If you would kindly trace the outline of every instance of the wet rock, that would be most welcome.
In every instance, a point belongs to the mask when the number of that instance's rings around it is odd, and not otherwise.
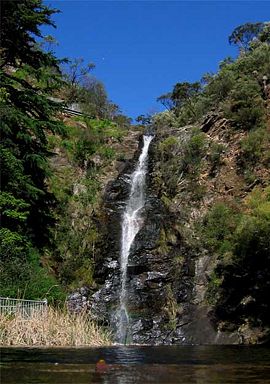
[[[127,280],[126,284],[129,321],[128,326],[128,338],[130,342],[141,344],[179,344],[233,342],[222,332],[217,333],[210,322],[208,312],[203,306],[207,283],[207,275],[211,269],[208,258],[202,253],[198,259],[197,250],[190,245],[185,243],[176,224],[179,223],[179,217],[167,209],[159,198],[152,181],[155,164],[151,157],[155,155],[155,143],[150,151],[149,172],[147,179],[146,201],[142,214],[143,226],[137,234],[130,251],[127,273]],[[117,322],[119,318],[119,294],[121,287],[120,253],[121,235],[121,220],[130,189],[130,176],[134,169],[139,153],[138,151],[134,158],[126,163],[121,173],[116,180],[108,184],[105,192],[102,216],[103,220],[100,226],[103,242],[100,247],[101,251],[96,260],[95,279],[100,285],[99,289],[88,298],[89,308],[93,317],[104,324],[110,324],[112,330],[117,334]],[[205,123],[205,128],[215,120],[214,116]]]
[[[88,299],[91,293],[90,289],[87,287],[81,287],[73,292],[67,297],[67,301],[66,306],[67,304],[67,309],[72,313],[78,313],[89,310],[90,306]]]

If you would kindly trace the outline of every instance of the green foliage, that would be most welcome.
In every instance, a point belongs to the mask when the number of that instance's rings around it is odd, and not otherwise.
[[[174,111],[178,117],[178,120],[182,125],[196,122],[207,112],[212,110],[212,108],[218,108],[224,112],[225,116],[231,119],[235,127],[248,130],[259,125],[265,120],[266,110],[264,105],[263,76],[270,74],[270,62],[269,58],[270,52],[269,23],[248,23],[235,29],[230,38],[231,43],[239,43],[246,50],[245,54],[241,54],[234,62],[230,57],[221,62],[219,71],[216,75],[208,74],[204,75],[200,83],[178,83],[174,86],[173,91],[159,97],[158,100],[170,110]],[[250,40],[256,35],[256,39]]]
[[[139,115],[136,119],[137,122],[144,126],[147,126],[151,124],[152,122],[152,116],[148,115]]]
[[[215,313],[221,320],[233,320],[239,322],[248,317],[253,324],[269,324],[269,304],[268,300],[269,288],[270,224],[270,187],[264,189],[256,188],[249,194],[245,201],[244,211],[240,214],[231,211],[225,206],[214,207],[206,219],[205,226],[205,234],[208,244],[221,258],[211,278],[208,291],[209,301],[215,305]],[[249,297],[248,304],[244,304],[247,297]],[[225,240],[230,243],[224,244]],[[224,254],[224,245],[226,250]]]
[[[258,39],[260,42],[270,44],[270,22],[265,22],[264,25],[263,29],[261,31],[258,35]]]
[[[37,61],[33,67],[27,62],[28,58],[27,53],[25,58],[21,58],[20,47],[14,54],[14,60],[8,55],[6,60],[15,65],[15,70],[11,75],[4,65],[1,72],[2,85],[7,91],[7,96],[2,107],[1,132],[1,155],[4,165],[2,183],[2,189],[12,195],[19,201],[23,201],[30,206],[23,230],[28,232],[36,244],[44,243],[48,234],[46,224],[51,222],[50,208],[55,198],[46,190],[45,180],[48,174],[48,157],[46,132],[58,132],[64,127],[53,118],[58,107],[47,98],[47,92],[60,84],[56,75],[52,74],[49,88],[41,85],[39,80],[43,75],[43,69],[47,71],[49,64],[52,72],[57,70],[57,61],[49,54],[42,54],[39,49],[32,49],[32,58],[36,57]],[[30,6],[40,4],[38,1],[30,1],[26,2],[30,8],[28,17],[32,19]],[[9,46],[9,39],[6,35],[2,43],[4,49]],[[32,44],[32,36],[28,42],[26,32],[24,45]],[[19,3],[15,2],[12,7],[19,12]],[[16,68],[16,60],[20,57],[21,61],[19,68]],[[12,25],[14,15],[10,13],[9,17]],[[26,12],[27,8],[25,4],[21,7]],[[21,71],[24,71],[23,80],[21,76]],[[20,28],[25,28],[23,23]],[[20,22],[23,22],[25,14]],[[14,31],[10,31],[11,36]]]
[[[205,155],[207,143],[205,134],[202,132],[195,130],[194,130],[189,141],[187,142],[185,150],[185,155],[183,159],[184,168],[182,169],[186,172],[196,177],[198,175],[200,168],[202,160]]]
[[[7,192],[1,192],[0,195],[0,208],[2,212],[2,218],[11,219],[19,221],[24,221],[26,220],[29,213],[29,211],[26,211],[26,208],[29,208],[30,205],[23,200],[21,199],[16,199],[11,193]]]
[[[168,137],[159,143],[159,150],[163,159],[164,160],[165,160],[172,157],[173,153],[175,153],[175,149],[176,151],[179,143],[178,140],[175,136],[170,136]]]
[[[169,127],[173,127],[178,128],[179,126],[179,122],[177,117],[173,111],[166,111],[157,114],[153,116],[152,120],[152,124],[154,128],[157,132],[161,134],[166,131]]]
[[[41,37],[40,26],[45,25],[52,25],[50,18],[56,11],[42,4],[41,0],[26,0],[22,2],[2,1],[1,6],[1,50],[2,56],[0,76],[1,80],[1,143],[0,148],[2,175],[2,192],[0,198],[0,204],[2,212],[1,247],[1,295],[17,295],[18,290],[31,298],[42,297],[51,285],[55,284],[54,278],[41,265],[38,251],[32,252],[35,245],[42,254],[42,247],[48,243],[49,229],[53,222],[52,209],[55,204],[55,197],[47,188],[47,179],[50,174],[48,159],[47,134],[63,133],[64,125],[55,119],[55,115],[59,110],[59,106],[47,97],[62,84],[58,66],[59,62],[50,52],[44,52],[36,41],[36,36]],[[55,298],[59,294],[55,291]]]
[[[4,282],[1,286],[1,294],[12,296],[22,295],[29,298],[42,298],[46,296],[54,300],[63,298],[62,289],[58,287],[55,276],[59,278],[62,285],[69,287],[82,284],[93,284],[92,274],[94,262],[95,244],[98,239],[98,231],[91,216],[99,203],[101,185],[98,179],[99,168],[110,163],[116,154],[110,144],[120,141],[130,124],[130,119],[120,113],[118,106],[109,101],[103,84],[89,75],[94,66],[90,64],[85,66],[82,59],[74,59],[66,68],[64,77],[58,68],[61,63],[54,55],[50,47],[44,52],[44,43],[51,45],[55,40],[49,35],[40,43],[35,40],[43,37],[40,28],[47,25],[52,25],[51,16],[57,11],[44,5],[41,0],[25,0],[21,2],[2,1],[1,6],[1,51],[2,57],[0,65],[1,85],[0,93],[1,111],[1,143],[0,148],[2,175],[2,192],[0,196],[0,206],[2,211],[1,248],[1,258],[0,265]],[[83,112],[100,118],[73,118],[79,122],[66,127],[56,118],[63,107],[54,101],[56,96],[62,97],[68,102],[78,102]],[[54,153],[62,154],[60,159],[55,156],[50,164],[49,159]],[[115,117],[115,122],[108,120]]]
[[[95,153],[97,149],[97,145],[96,143],[91,141],[86,137],[84,136],[88,135],[82,132],[81,136],[76,145],[75,151],[74,158],[82,167],[86,161]]]
[[[208,247],[211,249],[221,253],[224,249],[232,247],[228,245],[232,240],[232,234],[235,229],[237,222],[233,209],[223,203],[218,203],[208,212],[204,219],[203,224],[203,236]]]
[[[240,141],[240,149],[237,153],[237,171],[241,179],[241,172],[248,184],[247,191],[257,182],[267,183],[268,173],[264,166],[268,166],[270,160],[268,122],[269,118],[268,103],[268,96],[270,65],[270,53],[269,22],[265,23],[248,23],[235,29],[230,37],[230,42],[240,46],[240,55],[234,60],[228,58],[220,62],[218,74],[206,74],[199,84],[177,83],[172,91],[160,96],[158,100],[169,110],[153,116],[153,124],[161,138],[156,159],[158,166],[154,176],[155,187],[166,207],[174,211],[175,207],[190,199],[194,207],[199,199],[205,195],[205,188],[208,182],[200,173],[210,167],[210,176],[214,176],[222,163],[226,147],[216,142],[209,142],[201,131],[195,130],[188,132],[188,124],[200,125],[206,114],[216,131],[212,132],[210,127],[210,136],[214,133],[217,137],[225,139],[227,135],[236,140],[235,149]],[[258,326],[270,324],[269,296],[270,218],[269,189],[260,187],[253,190],[246,199],[242,200],[239,193],[237,201],[231,200],[216,202],[206,214],[202,222],[197,224],[198,234],[209,253],[217,264],[209,280],[207,297],[213,308],[214,317],[219,321],[240,324],[247,321]],[[215,123],[215,115],[224,118],[226,132],[222,132],[223,126]],[[218,190],[206,196],[211,198],[217,193],[222,193]],[[199,205],[201,213],[205,205]],[[233,159],[228,151],[228,160]],[[166,134],[169,127],[170,133]]]
[[[219,167],[222,165],[222,155],[224,152],[226,148],[224,145],[216,142],[211,142],[210,149],[209,158],[211,165],[211,169],[210,173],[213,174],[217,169]]]
[[[111,144],[120,142],[125,132],[124,130],[112,121],[106,120],[98,120],[80,117],[73,120],[72,126],[68,127],[65,137],[51,141],[51,150],[54,151],[53,143],[61,150],[61,157],[66,158],[63,167],[56,169],[50,179],[50,188],[54,193],[59,201],[58,208],[55,212],[55,218],[58,224],[54,229],[52,235],[55,240],[55,250],[49,257],[51,264],[57,265],[58,275],[61,284],[69,289],[84,285],[94,285],[93,275],[96,244],[100,241],[99,232],[95,218],[96,214],[99,210],[101,186],[99,179],[105,167],[111,164],[117,153]]]
[[[175,102],[176,108],[180,108],[183,104],[188,103],[200,92],[201,88],[201,86],[199,82],[193,83],[184,82],[182,83],[177,83],[174,87],[171,97],[171,99]]]
[[[270,142],[269,141],[269,135],[267,131],[264,127],[259,127],[261,128],[251,130],[248,134],[241,142],[242,155],[242,159],[248,167],[249,163],[251,165],[255,165],[258,160],[262,159],[264,153],[265,145]]]
[[[242,25],[235,28],[231,35],[229,37],[229,43],[232,44],[238,45],[239,47],[245,51],[249,49],[250,45],[250,42],[256,38],[261,34],[263,30],[265,25],[264,23],[259,22],[257,23],[246,23]]]
[[[224,104],[224,108],[225,116],[233,121],[235,127],[244,129],[245,130],[249,130],[262,124],[265,117],[264,106],[261,89],[259,83],[254,79],[246,78],[242,78],[237,81],[230,94],[229,100]]]
[[[100,154],[104,158],[108,160],[112,159],[114,156],[114,150],[109,146],[110,140],[116,140],[120,141],[124,133],[122,129],[112,122],[108,120],[103,120],[85,119],[86,124],[86,128],[81,130],[78,134],[73,135],[73,142],[75,142],[74,159],[78,164],[82,166],[89,161],[94,154]]]
[[[234,64],[226,64],[228,65],[223,65],[220,71],[216,76],[210,77],[204,91],[204,95],[203,95],[207,102],[204,102],[209,109],[214,106],[218,106],[220,102],[226,99],[233,86],[235,82],[237,77],[237,73],[233,70]]]
[[[168,93],[167,93],[158,97],[157,100],[159,102],[169,111],[175,108],[175,102],[172,98],[172,93],[170,92]]]
[[[166,302],[164,306],[164,311],[167,315],[169,321],[167,325],[167,329],[172,330],[176,330],[177,324],[178,316],[182,309],[177,302],[172,289],[171,284],[166,285]]]
[[[183,140],[174,136],[169,136],[160,141],[158,146],[157,161],[159,162],[160,170],[160,174],[156,174],[154,180],[156,187],[162,194],[162,198],[166,205],[170,205],[170,200],[177,195],[180,191],[184,190],[189,193],[193,201],[198,201],[205,195],[205,187],[198,182],[198,177],[202,162],[206,154],[207,144],[206,135],[198,129],[194,128],[190,128],[190,132],[187,132],[187,137]],[[163,124],[163,122],[170,118],[171,112],[164,112],[160,118],[155,118],[155,124]]]
[[[40,265],[40,260],[38,251],[31,248],[31,244],[29,240],[21,235],[17,232],[13,232],[5,228],[0,228],[0,251],[1,253],[0,268],[1,277],[0,282],[0,290],[2,296],[13,297],[24,297],[30,299],[42,299],[46,297],[50,302],[58,301],[64,299],[64,294],[51,273]]]
[[[114,157],[115,159],[115,150],[112,148],[105,146],[106,147],[101,147],[99,150],[99,154],[101,154],[105,159],[112,160]]]
[[[189,179],[186,186],[186,191],[189,192],[191,198],[194,203],[199,202],[205,196],[207,189],[205,185],[200,184],[196,178],[197,177],[189,177]]]
[[[185,82],[181,83],[178,83],[174,86],[171,98],[175,106],[174,108],[175,112],[178,117],[181,124],[186,124],[191,123],[197,120],[198,116],[198,111],[197,104],[202,90],[200,82],[190,83]]]
[[[5,0],[1,2],[1,38],[2,52],[1,50],[2,60],[1,67],[3,66],[10,65],[16,68],[18,64],[18,62],[30,65],[34,69],[38,69],[45,64],[51,64],[51,62],[54,58],[41,50],[36,43],[35,36],[42,37],[40,27],[43,25],[54,25],[51,19],[51,15],[59,11],[50,8],[44,5],[41,0],[24,0],[22,3]]]
[[[62,208],[60,212],[59,223],[58,227],[54,231],[55,240],[57,246],[52,257],[56,260],[59,267],[59,279],[64,286],[69,288],[73,288],[84,285],[90,286],[94,283],[93,278],[93,274],[95,250],[95,245],[98,240],[99,235],[94,223],[91,219],[89,207],[95,203],[97,199],[96,193],[91,186],[93,186],[93,182],[83,192],[70,199],[67,206]],[[76,212],[76,218],[73,217]]]
[[[117,115],[113,117],[113,122],[117,124],[117,126],[123,129],[129,129],[131,125],[132,121],[132,118],[130,118],[120,113],[117,114]]]
[[[219,293],[220,287],[222,283],[222,278],[219,274],[218,276],[215,271],[211,273],[209,283],[208,281],[208,286],[207,297],[209,304],[215,305],[217,302],[219,297]]]
[[[25,255],[29,247],[29,241],[27,241],[27,238],[17,232],[16,232],[4,227],[0,229],[0,237],[1,243],[0,247],[1,253],[1,260],[4,262],[9,259],[11,260],[19,255]]]
[[[104,119],[114,119],[116,123],[123,128],[129,128],[131,121],[128,117],[122,114],[118,106],[110,101],[103,83],[90,74],[93,69],[96,66],[92,63],[85,64],[83,58],[76,58],[67,62],[63,66],[64,79],[66,80],[65,85],[60,92],[60,96],[65,100],[68,105],[76,103],[82,112],[93,118]]]

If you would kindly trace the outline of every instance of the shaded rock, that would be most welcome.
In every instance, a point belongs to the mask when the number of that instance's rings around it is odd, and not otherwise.
[[[149,155],[149,171],[147,179],[146,201],[142,214],[143,226],[137,234],[130,251],[126,283],[129,320],[128,325],[129,329],[128,336],[129,342],[141,344],[196,344],[205,343],[209,344],[238,342],[237,335],[214,330],[207,309],[203,306],[207,283],[207,273],[212,269],[208,259],[203,253],[198,259],[197,249],[190,244],[186,243],[177,226],[181,217],[168,210],[160,199],[152,182],[155,166],[154,161],[156,140],[150,148]],[[100,247],[101,251],[97,258],[95,278],[101,286],[89,299],[89,308],[92,314],[97,320],[110,325],[113,331],[117,334],[117,322],[119,318],[119,294],[121,287],[120,255],[121,237],[121,220],[130,189],[130,176],[134,169],[139,155],[139,150],[133,159],[125,163],[123,170],[116,179],[108,184],[105,192],[101,224],[100,229],[103,235],[103,242]],[[205,122],[205,129],[218,118],[213,116]]]
[[[90,309],[90,303],[88,299],[88,298],[91,294],[91,290],[87,287],[81,287],[73,292],[69,295],[68,295],[66,303],[68,311],[72,313],[79,313]]]

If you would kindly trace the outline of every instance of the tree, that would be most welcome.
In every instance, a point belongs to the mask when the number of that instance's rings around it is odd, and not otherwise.
[[[170,92],[165,94],[164,94],[158,97],[157,100],[159,102],[168,110],[172,110],[175,106],[175,103],[173,99],[172,101],[172,93]]]
[[[19,1],[1,1],[1,41],[2,58],[0,75],[1,79],[1,137],[0,150],[2,170],[2,190],[0,202],[3,213],[3,227],[1,233],[1,238],[4,249],[0,249],[8,259],[22,257],[21,263],[26,262],[29,247],[35,246],[39,248],[48,243],[49,229],[53,222],[51,210],[55,203],[54,195],[48,191],[46,179],[49,173],[48,158],[50,154],[47,148],[47,132],[56,133],[63,132],[64,126],[54,118],[60,107],[48,97],[62,85],[59,67],[59,62],[51,52],[44,52],[36,41],[37,37],[41,39],[40,25],[52,25],[51,16],[57,11],[44,5],[41,0],[23,0]],[[20,252],[14,253],[14,246],[17,242]]]
[[[51,35],[47,35],[43,37],[43,41],[40,44],[41,47],[44,51],[49,52],[53,54],[53,47],[58,46],[59,44],[57,40],[52,36]]]
[[[141,125],[146,126],[150,125],[152,122],[152,116],[148,115],[140,115],[135,119],[136,121],[137,122],[141,124]]]
[[[270,42],[270,22],[266,22],[265,24],[264,22],[264,26],[261,32],[259,33],[258,38],[261,42],[269,43],[268,44],[269,46]]]
[[[187,82],[181,82],[183,83],[178,83],[174,86],[171,98],[172,98],[173,102],[174,102],[176,111],[179,111],[185,106],[187,110],[191,113],[191,115],[195,116],[194,105],[194,103],[201,90],[201,86],[200,82],[191,83]]]
[[[132,122],[132,118],[130,118],[122,114],[119,114],[115,116],[113,120],[116,123],[121,127],[127,129],[129,128]]]
[[[23,0],[19,2],[6,0],[2,0],[1,3],[1,29],[0,33],[1,41],[1,68],[6,67],[7,65],[16,67],[22,64],[29,64],[32,68],[37,69],[44,65],[52,65],[52,60],[56,62],[52,55],[49,55],[36,47],[36,37],[42,37],[40,26],[45,25],[55,26],[51,19],[51,15],[60,11],[55,9],[51,9],[43,4],[41,0]]]
[[[67,93],[66,97],[68,102],[79,102],[81,88],[84,82],[88,80],[88,75],[96,66],[92,63],[84,64],[84,58],[76,58],[68,61],[63,67],[64,76],[67,82]]]
[[[229,43],[232,44],[236,45],[241,49],[239,50],[247,51],[250,47],[250,43],[252,40],[257,38],[259,34],[264,30],[265,24],[261,22],[257,22],[259,23],[246,23],[235,28],[231,35],[229,37]]]
[[[78,100],[82,105],[82,110],[87,113],[91,115],[95,116],[99,118],[103,118],[106,117],[107,106],[109,102],[107,94],[103,83],[98,80],[94,77],[86,76],[83,80],[79,91],[78,92]]]

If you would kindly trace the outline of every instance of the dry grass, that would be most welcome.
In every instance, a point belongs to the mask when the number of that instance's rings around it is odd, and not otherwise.
[[[9,316],[0,316],[0,345],[9,346],[50,346],[54,347],[59,346],[102,346],[111,344],[109,333],[104,331],[93,322],[89,318],[86,314],[73,315],[69,313],[49,308],[47,312],[43,314],[38,313],[34,314],[28,319],[23,318],[20,314]]]

